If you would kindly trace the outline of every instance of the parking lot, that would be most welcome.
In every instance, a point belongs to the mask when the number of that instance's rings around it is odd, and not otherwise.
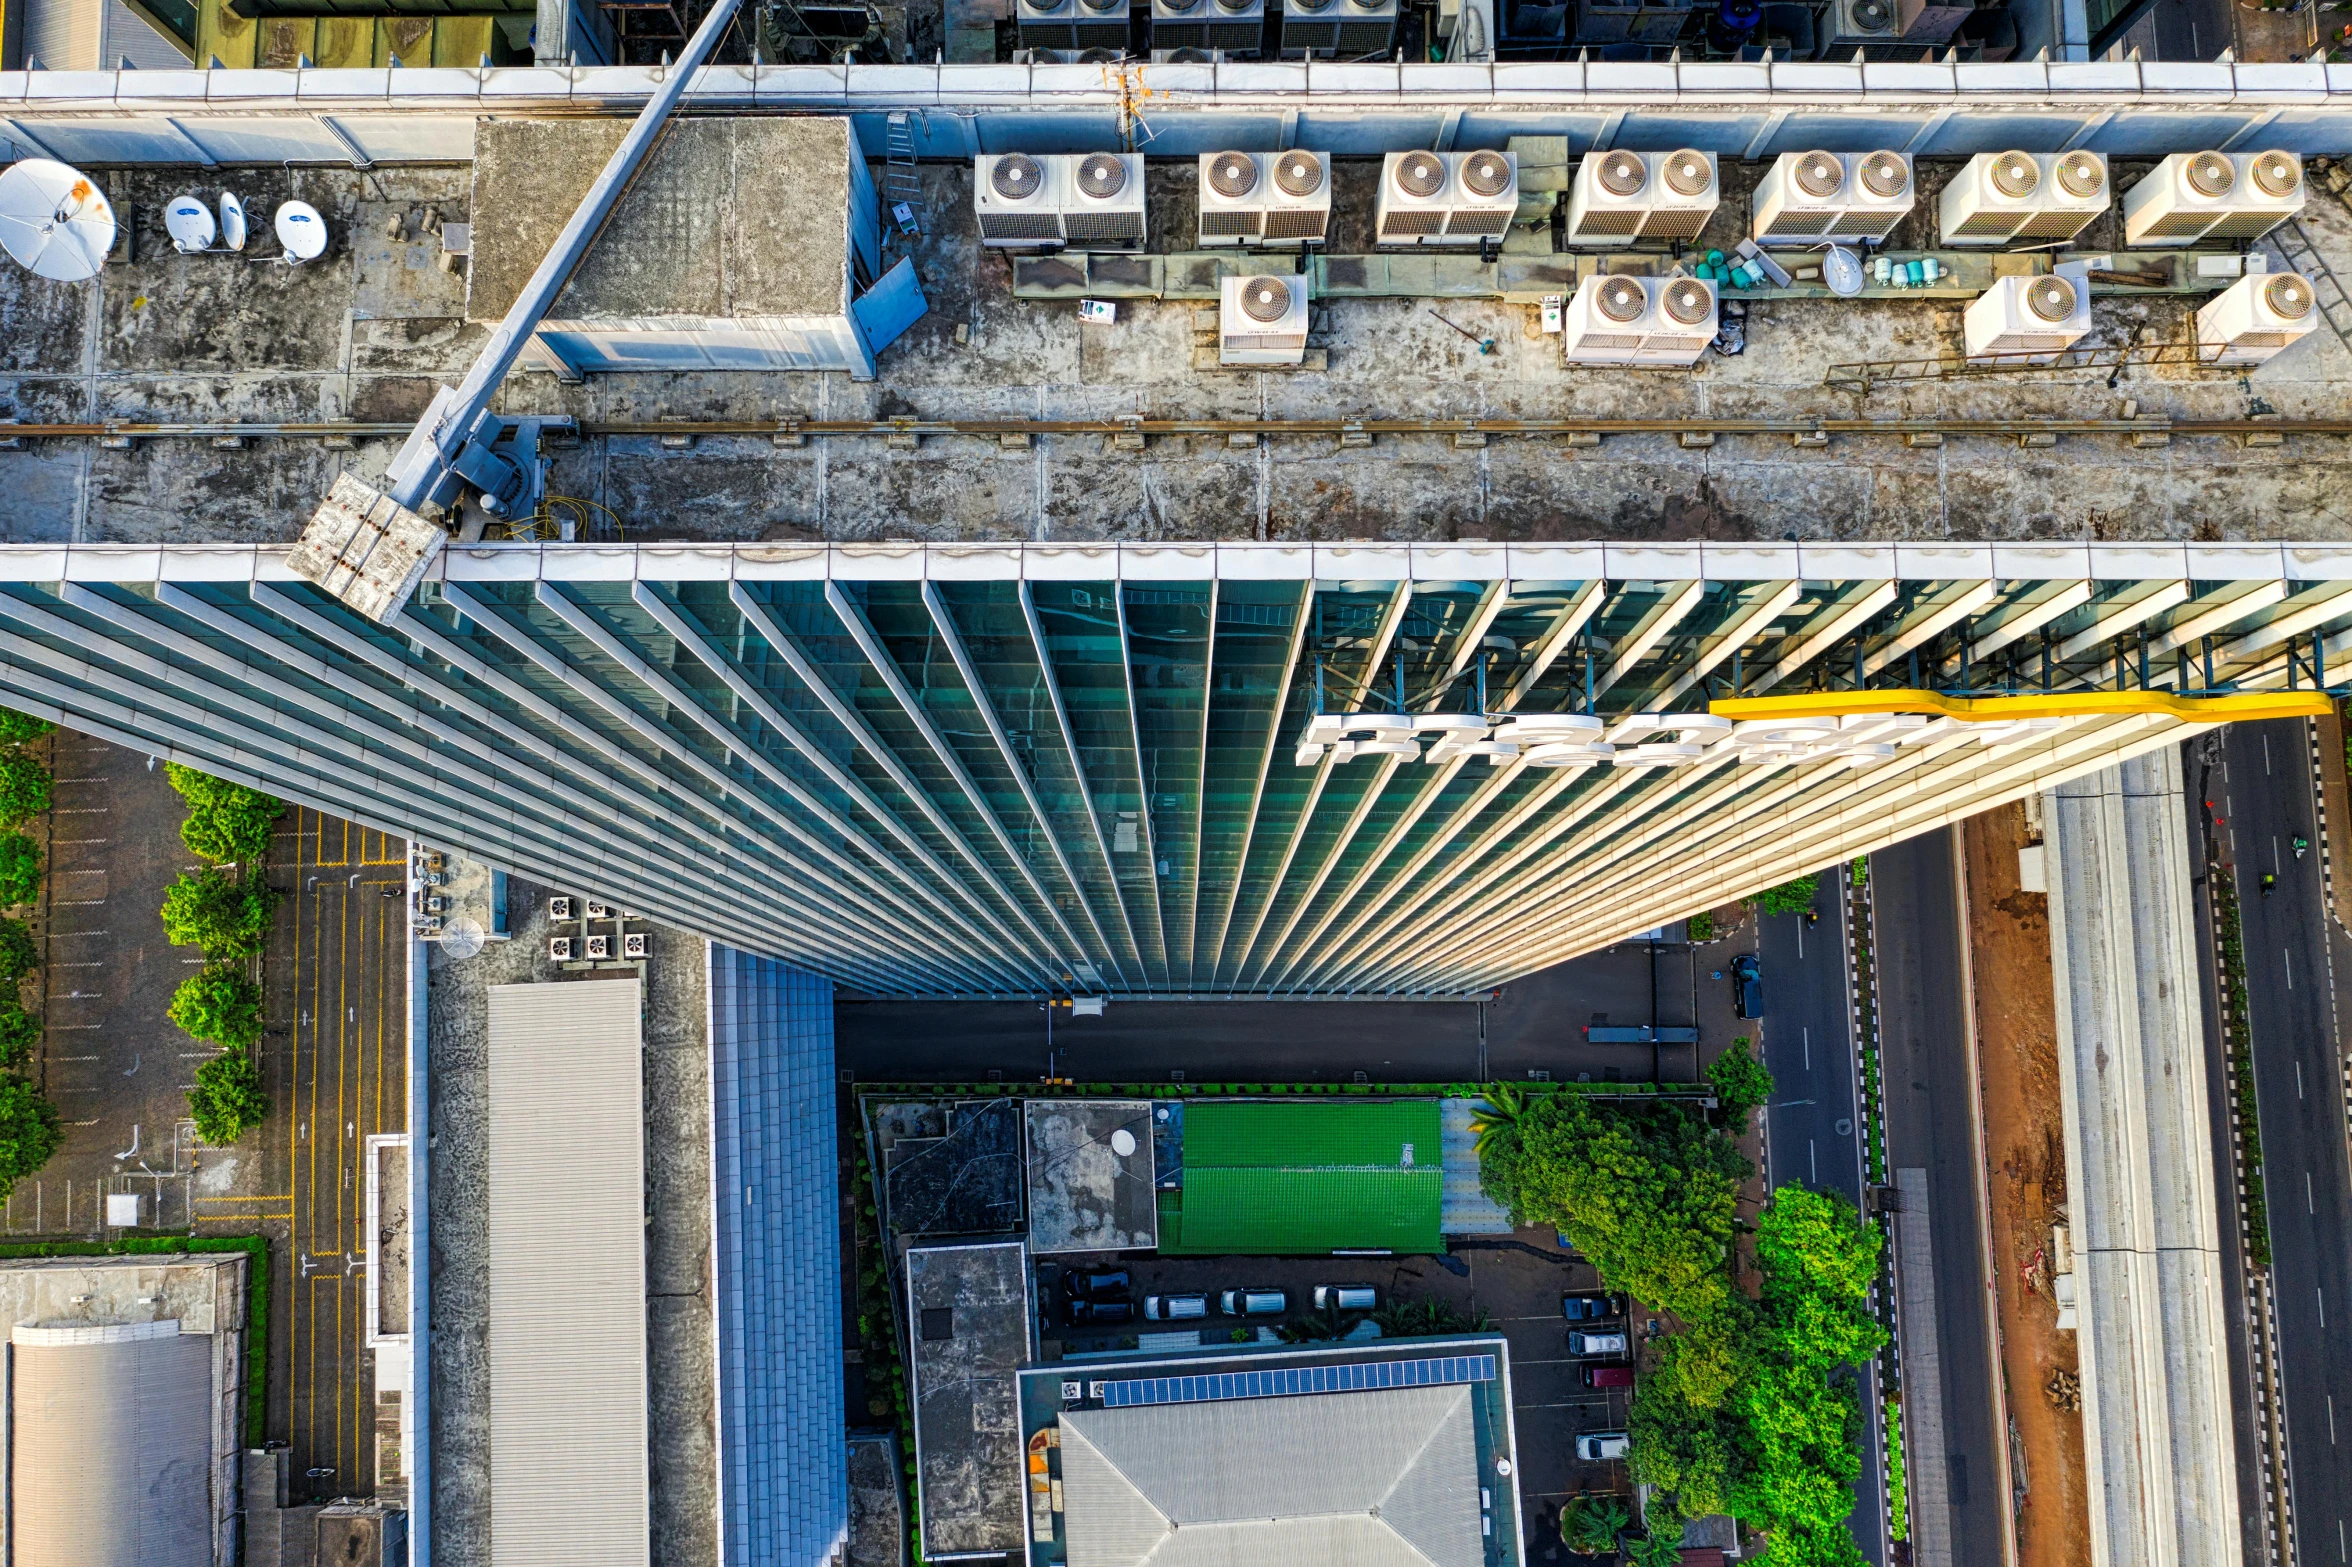
[[[1197,1257],[1069,1255],[1036,1262],[1041,1358],[1135,1347],[1140,1334],[1201,1329],[1207,1344],[1264,1327],[1289,1326],[1328,1335],[1332,1328],[1312,1310],[1312,1293],[1317,1285],[1368,1284],[1376,1289],[1382,1308],[1435,1301],[1453,1309],[1465,1328],[1479,1322],[1508,1339],[1521,1504],[1530,1559],[1557,1560],[1560,1504],[1579,1491],[1630,1489],[1624,1463],[1581,1464],[1574,1453],[1577,1435],[1625,1429],[1629,1392],[1584,1387],[1581,1372],[1588,1361],[1569,1355],[1562,1295],[1599,1291],[1598,1274],[1544,1229],[1524,1229],[1513,1235],[1454,1240],[1444,1256]],[[1122,1296],[1136,1307],[1133,1321],[1093,1330],[1066,1326],[1061,1278],[1065,1268],[1126,1270],[1132,1282]],[[1208,1295],[1210,1316],[1198,1322],[1151,1322],[1141,1318],[1146,1295],[1196,1293]],[[1217,1296],[1228,1288],[1278,1289],[1287,1296],[1285,1313],[1244,1319],[1221,1313]],[[1638,1316],[1625,1330],[1638,1335],[1644,1326]]]

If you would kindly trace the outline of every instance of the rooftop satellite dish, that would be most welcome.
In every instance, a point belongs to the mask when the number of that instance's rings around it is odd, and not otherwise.
[[[69,166],[46,159],[24,159],[0,172],[0,246],[35,275],[57,281],[76,282],[96,277],[115,241],[116,222],[109,202],[88,177]]]
[[[1118,1128],[1113,1131],[1110,1138],[1110,1145],[1115,1155],[1121,1158],[1131,1157],[1135,1152],[1138,1145],[1133,1133],[1124,1128]]]
[[[324,252],[327,242],[327,230],[322,217],[311,204],[291,199],[276,210],[273,229],[284,250],[282,260],[289,265],[300,265],[316,259]]]
[[[244,251],[248,235],[246,214],[242,201],[231,192],[222,191],[219,201],[219,226],[223,246],[230,251]]]
[[[464,960],[479,954],[485,946],[486,934],[479,922],[469,917],[459,917],[449,923],[442,936],[441,944],[445,955],[453,960]]]
[[[211,211],[202,200],[192,195],[183,194],[174,198],[167,207],[165,217],[167,232],[177,250],[184,254],[201,252],[211,247],[216,236],[215,222]]]

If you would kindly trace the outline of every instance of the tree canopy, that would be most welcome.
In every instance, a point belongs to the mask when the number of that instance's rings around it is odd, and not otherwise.
[[[181,982],[168,1008],[169,1019],[194,1038],[243,1049],[259,1041],[263,1031],[262,989],[232,964],[208,963],[198,973]]]
[[[9,708],[0,707],[0,744],[20,745],[43,737],[55,731],[56,724]]]
[[[17,1181],[37,1171],[54,1152],[61,1139],[60,1119],[56,1108],[39,1093],[30,1080],[16,1072],[0,1072],[0,1198],[5,1198]]]
[[[195,873],[183,872],[166,893],[162,916],[167,937],[173,945],[201,947],[210,959],[232,959],[257,953],[268,935],[277,895],[258,880],[240,880],[211,867]]]
[[[1775,1084],[1770,1072],[1750,1049],[1748,1039],[1740,1037],[1709,1065],[1706,1076],[1716,1093],[1719,1114],[1734,1137],[1746,1134],[1752,1112],[1768,1103]]]
[[[167,780],[187,803],[187,813],[180,830],[184,844],[194,853],[216,865],[260,860],[266,855],[277,818],[283,813],[283,802],[274,797],[175,763],[166,763]]]
[[[1802,913],[1810,908],[1818,890],[1819,878],[1818,873],[1808,873],[1766,890],[1753,899],[1760,914]]]
[[[19,747],[0,748],[0,827],[14,828],[26,820],[49,809],[52,795],[52,779],[49,770],[34,756]]]
[[[206,1143],[219,1148],[233,1143],[268,1116],[271,1103],[262,1089],[259,1068],[245,1050],[233,1049],[198,1066],[187,1100],[198,1134]]]

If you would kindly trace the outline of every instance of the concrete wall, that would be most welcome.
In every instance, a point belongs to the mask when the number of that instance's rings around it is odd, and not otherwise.
[[[2071,1231],[2076,1262],[2093,1567],[2237,1567],[2241,1554],[2216,1207],[2186,828],[2178,748],[2168,747],[2063,785],[2044,796],[2048,841],[2059,860],[2049,888]]]
[[[1484,65],[1274,63],[1127,67],[1125,81],[1096,65],[783,66],[706,68],[686,101],[689,110],[852,114],[865,148],[880,148],[887,114],[908,111],[922,156],[954,159],[989,150],[1073,151],[1131,146],[1155,156],[1300,146],[1360,157],[1414,147],[1499,147],[1509,135],[1565,135],[1575,152],[1617,146],[1651,149],[1690,145],[1749,159],[1813,147],[1855,151],[1890,146],[1926,156],[2084,147],[2118,156],[2260,145],[2310,153],[2352,153],[2352,65],[2026,61],[1950,64],[1573,62]],[[0,73],[0,126],[23,150],[88,164],[463,161],[479,116],[635,112],[661,78],[660,67]]]

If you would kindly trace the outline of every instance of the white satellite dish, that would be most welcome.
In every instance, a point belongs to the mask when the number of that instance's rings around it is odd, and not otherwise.
[[[1823,280],[1832,293],[1842,297],[1855,297],[1863,291],[1866,279],[1861,261],[1854,252],[1833,244],[1823,257]]]
[[[116,238],[116,223],[109,201],[88,177],[69,166],[46,159],[24,159],[0,172],[0,246],[35,275],[58,281],[76,282],[94,278],[103,266]]]
[[[485,946],[486,933],[480,923],[470,917],[462,916],[450,922],[442,934],[441,944],[444,954],[452,960],[464,960],[479,954]]]
[[[244,251],[248,233],[245,209],[240,199],[231,192],[222,191],[219,202],[219,225],[223,246],[230,251]]]
[[[202,200],[192,195],[183,194],[174,198],[167,207],[165,217],[167,232],[177,250],[184,254],[202,252],[211,247],[216,236],[215,222],[211,211]]]
[[[325,252],[327,241],[327,230],[322,217],[311,204],[291,199],[278,207],[274,220],[274,232],[284,249],[283,260],[287,265],[300,265],[316,259]]]
[[[1118,1128],[1113,1131],[1110,1138],[1110,1146],[1117,1157],[1124,1158],[1132,1156],[1137,1150],[1137,1140],[1131,1132],[1124,1128]]]

